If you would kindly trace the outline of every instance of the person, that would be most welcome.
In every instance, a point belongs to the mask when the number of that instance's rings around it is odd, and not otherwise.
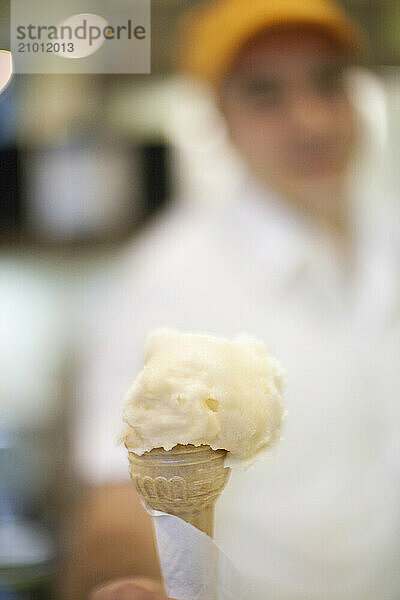
[[[367,203],[350,192],[348,181],[359,138],[359,120],[347,94],[347,74],[363,45],[360,32],[346,14],[328,0],[251,0],[216,0],[198,8],[186,25],[188,40],[185,58],[188,71],[212,85],[232,141],[247,165],[249,178],[231,203],[214,210],[177,210],[160,218],[141,240],[125,250],[115,271],[108,299],[95,300],[102,308],[93,312],[91,334],[86,334],[76,412],[75,452],[80,471],[93,484],[75,513],[73,546],[63,586],[67,597],[81,598],[89,587],[114,578],[136,576],[160,580],[150,522],[127,478],[124,451],[111,445],[121,418],[121,398],[140,368],[144,337],[154,327],[164,326],[229,335],[245,332],[263,338],[288,371],[285,402],[289,411],[284,438],[274,455],[243,473],[235,471],[217,506],[216,539],[248,580],[249,598],[283,600],[363,600],[399,597],[399,473],[396,449],[400,381],[397,363],[399,354],[398,271],[395,221],[381,201]],[[157,599],[159,591],[125,579],[93,591],[93,599],[130,598]]]

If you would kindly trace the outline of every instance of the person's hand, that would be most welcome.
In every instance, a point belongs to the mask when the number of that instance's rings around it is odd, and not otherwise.
[[[136,579],[122,579],[105,584],[95,588],[89,595],[89,600],[167,600],[160,582],[148,579],[134,578]]]

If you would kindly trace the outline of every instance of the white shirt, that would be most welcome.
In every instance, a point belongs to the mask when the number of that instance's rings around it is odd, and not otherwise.
[[[97,481],[121,476],[127,479],[127,463],[124,451],[112,445],[120,426],[122,397],[141,366],[142,343],[150,329],[161,326],[226,335],[249,333],[263,340],[287,370],[288,380],[285,402],[289,412],[281,445],[269,458],[245,472],[234,472],[217,508],[217,540],[250,582],[249,598],[283,600],[396,600],[399,596],[400,487],[398,441],[400,369],[398,260],[388,221],[377,216],[372,206],[354,206],[353,227],[356,255],[353,275],[347,281],[327,240],[322,240],[307,222],[273,198],[249,188],[238,201],[213,212],[181,211],[163,218],[136,245],[128,249],[113,275],[113,292],[104,300],[95,299],[104,310],[92,312],[92,329],[84,355],[83,382],[78,394],[76,449],[77,463],[84,476]]]

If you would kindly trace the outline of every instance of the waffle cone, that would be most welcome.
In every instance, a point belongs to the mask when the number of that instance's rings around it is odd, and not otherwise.
[[[178,445],[169,451],[157,448],[138,457],[127,445],[130,467],[130,476],[137,490],[148,508],[168,513],[179,517],[212,537],[214,526],[214,509],[216,501],[225,486],[231,469],[224,467],[225,450],[214,450],[207,446]]]

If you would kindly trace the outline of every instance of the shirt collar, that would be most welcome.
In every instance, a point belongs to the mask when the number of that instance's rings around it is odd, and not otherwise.
[[[312,272],[315,278],[338,278],[338,267],[331,240],[321,234],[309,220],[297,210],[287,205],[271,192],[263,189],[253,182],[247,182],[241,189],[238,200],[234,204],[231,215],[232,223],[239,238],[243,250],[259,271],[260,277],[264,276],[270,282],[272,278],[279,285],[288,284],[292,281],[297,280],[308,273],[308,278]]]
[[[357,194],[349,190],[349,214],[353,253],[351,276],[347,273],[334,245],[333,240],[296,209],[283,202],[270,191],[262,188],[252,181],[246,181],[242,186],[224,221],[229,220],[229,231],[233,236],[238,258],[244,267],[256,272],[256,278],[259,284],[280,299],[295,297],[323,313],[330,310],[347,314],[350,319],[360,321],[360,327],[365,329],[365,322],[377,321],[377,326],[381,327],[389,312],[389,306],[393,298],[398,277],[394,277],[394,269],[388,262],[388,243],[384,244],[386,227],[379,227],[375,205],[369,205]],[[387,226],[387,218],[383,219]]]

